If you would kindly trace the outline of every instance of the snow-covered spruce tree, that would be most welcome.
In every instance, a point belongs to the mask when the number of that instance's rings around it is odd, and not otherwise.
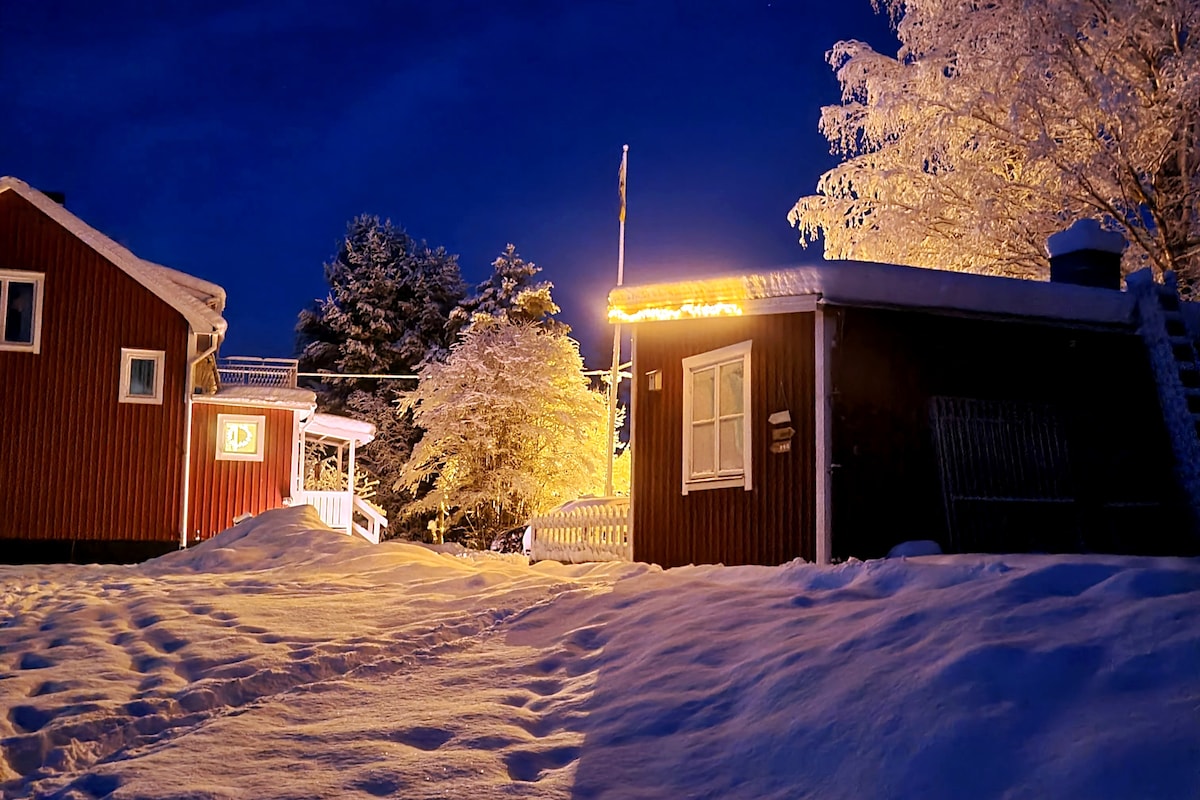
[[[450,312],[463,300],[464,288],[456,256],[413,239],[402,229],[375,216],[361,215],[350,222],[335,257],[324,268],[330,291],[327,297],[300,313],[297,330],[301,370],[354,374],[414,374],[426,357],[445,353],[454,336],[446,327]],[[368,379],[337,379],[316,384],[321,410],[341,413],[376,424],[377,439],[360,451],[359,463],[380,480],[375,500],[396,519],[408,499],[393,488],[420,432],[406,416],[396,415],[394,402],[401,383]]]
[[[425,364],[417,389],[403,397],[401,406],[425,432],[402,471],[402,484],[417,496],[421,487],[430,488],[407,509],[414,515],[442,508],[451,513],[454,524],[467,529],[474,545],[486,546],[496,532],[523,523],[532,515],[584,494],[603,492],[608,420],[604,395],[589,390],[577,344],[558,329],[532,323],[477,315],[444,361]]]
[[[553,327],[564,333],[569,332],[569,326],[551,318],[560,310],[551,297],[552,285],[547,281],[535,281],[534,276],[542,270],[539,266],[520,257],[514,244],[509,243],[504,250],[492,263],[493,273],[479,285],[471,296],[466,299],[452,312],[451,320],[460,327],[466,327],[476,315],[516,322],[532,322]]]
[[[1193,285],[1200,276],[1200,5],[1194,0],[999,0],[983,3],[950,0],[872,0],[890,14],[902,48],[894,59],[856,41],[838,42],[828,54],[842,88],[842,104],[823,108],[820,129],[845,160],[820,178],[816,195],[802,198],[788,215],[805,243],[823,237],[826,257],[886,261],[938,268],[1027,276],[1045,274],[1044,240],[1077,216],[1093,216],[1122,231],[1132,243],[1126,254],[1126,270],[1149,264],[1158,272],[1172,268]]]

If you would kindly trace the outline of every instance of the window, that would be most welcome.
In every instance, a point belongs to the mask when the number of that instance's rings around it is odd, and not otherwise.
[[[157,404],[161,405],[163,400],[163,367],[166,353],[160,351],[121,348],[121,363],[119,401],[123,403]]]
[[[226,414],[217,414],[216,460],[263,461],[263,434],[265,426],[265,416]]]
[[[0,350],[12,350],[36,353],[40,352],[41,321],[43,274],[23,271],[0,270]]]
[[[742,487],[748,491],[751,487],[750,340],[735,345],[683,359],[683,493],[704,489]]]

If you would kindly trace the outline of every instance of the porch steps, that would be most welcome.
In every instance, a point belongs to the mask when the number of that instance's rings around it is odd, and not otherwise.
[[[1140,333],[1146,345],[1175,462],[1175,472],[1191,509],[1194,523],[1200,523],[1200,356],[1195,343],[1200,339],[1200,327],[1195,318],[1185,314],[1179,298],[1175,274],[1168,271],[1162,284],[1155,282],[1148,268],[1127,276],[1127,286],[1137,299]]]

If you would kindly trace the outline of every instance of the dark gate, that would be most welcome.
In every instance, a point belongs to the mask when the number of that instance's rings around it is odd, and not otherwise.
[[[1071,462],[1063,420],[1055,406],[1025,402],[952,397],[933,397],[930,401],[930,417],[942,487],[950,549],[959,552],[980,552],[1026,550],[1051,552],[1076,549],[1079,545],[1078,514]]]

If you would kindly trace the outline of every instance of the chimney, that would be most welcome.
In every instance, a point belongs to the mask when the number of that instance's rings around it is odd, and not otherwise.
[[[1120,290],[1121,274],[1120,266],[1121,255],[1128,243],[1120,232],[1102,230],[1099,222],[1094,219],[1080,219],[1065,230],[1048,237],[1046,247],[1050,262],[1050,282],[1063,283],[1116,290]]]

